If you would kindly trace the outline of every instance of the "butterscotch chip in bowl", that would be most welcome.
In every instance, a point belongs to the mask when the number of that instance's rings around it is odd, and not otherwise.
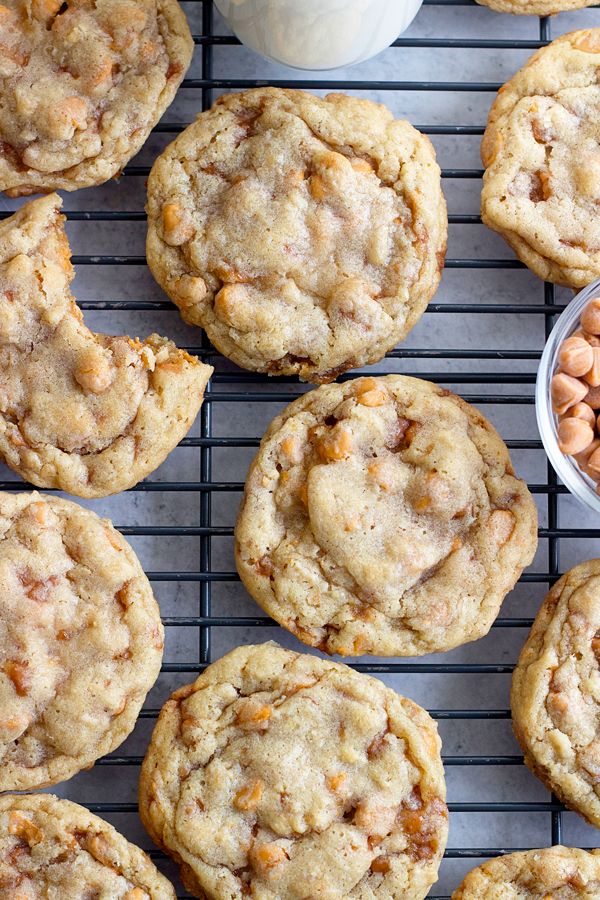
[[[600,276],[600,230],[597,211],[600,200],[600,100],[597,89],[600,66],[600,28],[567,33],[537,52],[501,89],[491,109],[482,145],[482,158],[485,169],[481,206],[483,222],[503,236],[523,262],[542,279],[577,288],[584,287]]]
[[[305,381],[330,381],[342,371],[379,360],[416,324],[436,289],[444,262],[447,228],[446,206],[441,189],[440,173],[430,141],[407,122],[395,120],[387,107],[336,93],[322,99],[300,91],[262,88],[223,96],[178,137],[155,162],[148,183],[148,263],[157,281],[176,303],[185,321],[203,327],[216,348],[242,367],[272,374],[299,374]]]
[[[332,654],[410,656],[446,650],[487,634],[504,598],[533,557],[537,544],[537,518],[534,502],[524,482],[515,477],[506,445],[480,412],[450,392],[421,379],[392,375],[323,386],[294,401],[271,423],[249,472],[235,533],[237,568],[248,591],[270,615],[306,643]]]
[[[587,851],[558,845],[549,848],[537,849],[509,854],[486,862],[471,871],[452,895],[452,900],[549,900],[553,898],[568,898],[572,900],[592,900],[600,895],[600,850]]]
[[[169,881],[160,874],[148,856],[136,846],[130,843],[108,823],[78,804],[47,794],[13,795],[0,795],[0,894],[7,900],[34,900],[44,897],[71,900],[103,896],[112,900],[175,900],[175,891]]]
[[[192,59],[193,43],[184,13],[175,0],[3,0],[0,11],[0,189],[12,197],[56,190],[71,190],[98,184],[120,173],[127,162],[136,154],[172,100]]]
[[[600,559],[594,559],[575,566],[560,579],[548,594],[537,616],[521,653],[512,680],[511,701],[514,731],[524,753],[526,764],[568,807],[578,812],[592,824],[600,828],[599,778],[600,774],[600,736],[598,722],[600,687]]]
[[[162,709],[142,769],[140,784],[140,815],[154,841],[180,864],[184,884],[195,896],[215,900],[252,896],[273,900],[292,900],[299,897],[326,897],[333,900],[401,897],[405,900],[422,900],[435,880],[447,837],[445,787],[437,726],[424,710],[374,679],[340,664],[266,644],[240,647],[209,666],[195,682],[176,691]]]
[[[58,488],[82,497],[100,497],[130,488],[157,468],[188,431],[198,413],[212,368],[181,350],[170,341],[155,334],[144,340],[96,334],[87,328],[68,286],[74,276],[59,197],[55,194],[28,203],[0,225],[0,453],[11,468],[38,487]]]
[[[159,611],[148,581],[131,547],[107,520],[69,500],[34,494],[0,494],[0,715],[0,791],[32,789],[50,785],[69,778],[121,744],[133,728],[144,698],[158,676],[162,657],[163,631]]]

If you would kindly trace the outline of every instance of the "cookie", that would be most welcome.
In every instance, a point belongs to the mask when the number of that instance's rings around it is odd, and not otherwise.
[[[148,581],[133,550],[108,520],[63,498],[34,494],[0,494],[0,761],[0,791],[40,788],[69,778],[121,744],[131,732],[146,695],[159,676],[164,636],[159,611]]]
[[[290,900],[301,897],[326,897],[330,900],[401,897],[405,900],[421,900],[435,881],[447,834],[447,809],[437,727],[425,711],[376,680],[335,663],[268,644],[240,647],[208,667],[196,682],[175,692],[162,709],[143,765],[140,783],[140,815],[154,841],[179,863],[184,884],[196,896],[213,900],[231,900],[249,895],[267,900]]]
[[[68,286],[74,275],[57,194],[29,202],[0,225],[0,452],[8,465],[35,486],[61,489],[82,497],[100,497],[130,488],[158,467],[188,431],[198,413],[212,368],[176,348],[173,343],[155,334],[144,340],[95,334],[87,328]]]
[[[482,158],[485,169],[481,206],[483,222],[503,236],[523,262],[537,275],[545,280],[577,288],[583,287],[600,276],[600,218],[597,211],[600,198],[600,139],[598,79],[600,75],[600,28],[565,34],[533,55],[526,65],[501,89],[491,109],[482,144]]]
[[[235,533],[237,569],[248,591],[271,616],[303,641],[330,654],[412,656],[449,649],[487,634],[504,598],[533,557],[537,543],[537,512],[525,483],[514,476],[508,452],[499,435],[478,410],[442,388],[421,379],[392,375],[324,386],[305,394],[286,408],[269,426],[249,472]]]
[[[3,0],[0,10],[0,189],[12,197],[61,189],[69,191],[102,183],[119,173],[136,153],[173,99],[192,58],[193,44],[185,16],[176,0]]]
[[[593,825],[600,828],[600,733],[598,724],[600,672],[600,558],[576,565],[558,581],[547,596],[535,620],[513,675],[511,694],[513,726],[529,767],[566,805],[580,813]]]
[[[87,900],[92,897],[114,900],[175,900],[175,891],[142,850],[130,843],[108,823],[77,804],[48,794],[0,796],[0,895],[8,900],[37,900],[44,897],[66,900]]]
[[[595,4],[596,0],[477,0],[478,3],[499,12],[510,13],[518,15],[526,15],[547,16],[561,12],[584,8]]]
[[[452,895],[452,900],[549,900],[554,897],[558,900],[596,900],[600,895],[600,850],[587,851],[560,846],[514,853],[488,861],[471,871]]]
[[[155,162],[148,183],[148,263],[157,281],[178,306],[185,321],[205,329],[211,341],[222,353],[244,368],[272,374],[300,375],[305,381],[329,381],[345,370],[377,361],[409,332],[423,313],[438,284],[445,257],[447,218],[438,165],[430,141],[405,121],[396,121],[385,106],[335,93],[322,99],[300,91],[263,88],[223,96],[178,137]]]

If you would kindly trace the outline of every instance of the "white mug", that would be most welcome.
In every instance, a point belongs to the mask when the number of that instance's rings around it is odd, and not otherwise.
[[[329,69],[358,63],[375,55],[388,46],[409,26],[422,4],[422,0],[215,0],[216,5],[238,38],[245,44],[266,57],[289,66],[305,69]]]

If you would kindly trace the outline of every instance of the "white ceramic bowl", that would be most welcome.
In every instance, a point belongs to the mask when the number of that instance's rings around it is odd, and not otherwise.
[[[541,359],[536,382],[536,412],[538,427],[545,450],[552,465],[562,482],[575,497],[589,508],[600,513],[600,497],[596,492],[596,484],[580,470],[573,458],[562,453],[559,448],[557,435],[558,417],[552,410],[551,393],[551,380],[558,366],[558,353],[564,340],[580,327],[579,321],[582,311],[590,300],[600,296],[600,279],[585,287],[572,301],[560,316],[548,339]]]
[[[297,68],[322,70],[351,65],[372,57],[387,47],[409,26],[422,4],[422,0],[215,0],[216,5],[238,38],[245,44],[269,59]]]

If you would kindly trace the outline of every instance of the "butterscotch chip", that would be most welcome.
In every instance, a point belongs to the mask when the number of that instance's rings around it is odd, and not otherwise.
[[[573,417],[560,420],[557,430],[558,446],[562,453],[570,455],[576,455],[584,451],[592,442],[594,438],[594,430],[590,424],[582,419]]]
[[[577,418],[582,420],[594,427],[597,418],[593,409],[585,402],[577,402],[574,406],[570,407],[567,413],[567,416]]]
[[[0,189],[13,196],[63,189],[67,191],[100,183],[118,174],[140,148],[173,99],[192,58],[193,44],[185,16],[176,0],[66,0],[4,0],[0,10]]]
[[[254,810],[259,805],[263,792],[263,782],[257,779],[250,784],[242,787],[235,795],[233,803],[236,809],[244,811]]]
[[[189,430],[202,403],[204,388],[213,370],[155,333],[144,341],[93,333],[86,327],[69,287],[74,274],[58,195],[54,195],[28,203],[0,225],[0,452],[9,466],[36,486],[62,489],[82,497],[100,497],[130,488],[156,469]]]
[[[558,581],[546,598],[535,620],[513,675],[511,697],[514,730],[525,756],[526,765],[569,807],[577,811],[596,827],[600,827],[600,799],[597,792],[600,770],[599,696],[600,624],[600,560],[596,559],[576,565]]]
[[[272,374],[298,374],[307,381],[330,381],[344,370],[377,361],[409,332],[423,313],[438,284],[445,254],[447,219],[438,166],[429,140],[405,121],[397,121],[383,105],[335,93],[323,99],[301,91],[263,88],[223,96],[179,136],[155,162],[148,183],[148,263],[156,279],[178,306],[184,319],[205,329],[214,346],[242,367]]]
[[[181,877],[190,892],[207,900],[226,900],[247,896],[295,900],[300,896],[335,900],[401,897],[405,900],[422,900],[435,880],[447,838],[447,809],[437,727],[425,711],[371,677],[355,672],[343,665],[269,644],[239,647],[208,667],[196,682],[175,692],[163,707],[142,767],[140,783],[140,816],[154,841],[181,864]],[[265,730],[247,732],[241,712],[251,700],[273,709]],[[186,721],[198,722],[196,729],[181,728]]]
[[[0,493],[0,754],[0,791],[38,788],[66,780],[121,744],[133,728],[144,698],[158,676],[162,656],[163,630],[152,589],[133,550],[110,522],[70,501],[49,495]]]
[[[562,372],[558,372],[553,375],[551,382],[551,393],[553,410],[561,416],[572,407],[580,403],[586,398],[589,391],[589,385],[581,380]]]
[[[0,895],[7,900],[33,900],[50,897],[72,900],[79,898],[104,897],[116,900],[175,900],[176,894],[171,884],[156,868],[148,856],[136,846],[130,843],[108,823],[77,804],[48,794],[16,795],[6,794],[0,797]]]
[[[561,898],[572,900],[592,900],[600,895],[600,850],[588,851],[560,846],[514,853],[490,860],[471,871],[452,895],[452,900],[530,900],[551,900]]]
[[[491,109],[482,145],[482,160],[486,168],[481,204],[483,222],[503,236],[523,262],[542,279],[576,288],[583,287],[600,276],[600,234],[597,226],[600,197],[599,98],[596,86],[600,75],[600,28],[565,34],[540,50],[501,89]]]
[[[306,643],[331,654],[399,656],[419,655],[448,649],[487,634],[504,598],[533,557],[537,543],[537,518],[534,503],[524,482],[515,477],[507,450],[496,431],[475,408],[434,384],[410,377],[391,375],[332,384],[310,391],[286,408],[269,426],[248,476],[235,532],[237,568],[248,591],[271,616]],[[291,442],[302,450],[292,459],[281,450]],[[377,394],[377,405],[364,405],[364,397]]]
[[[578,336],[571,336],[564,341],[559,350],[558,359],[558,363],[562,371],[573,377],[582,377],[589,373],[594,364],[594,350],[590,344],[582,337]]]
[[[588,302],[581,315],[580,321],[584,329],[590,334],[594,336],[600,334],[600,298],[594,298]]]
[[[597,472],[594,466],[590,467],[589,462],[591,458],[600,446],[600,439],[595,438],[592,442],[586,449],[574,457],[578,465],[582,471],[594,480],[600,477],[600,456],[598,457],[597,462],[599,466]]]

